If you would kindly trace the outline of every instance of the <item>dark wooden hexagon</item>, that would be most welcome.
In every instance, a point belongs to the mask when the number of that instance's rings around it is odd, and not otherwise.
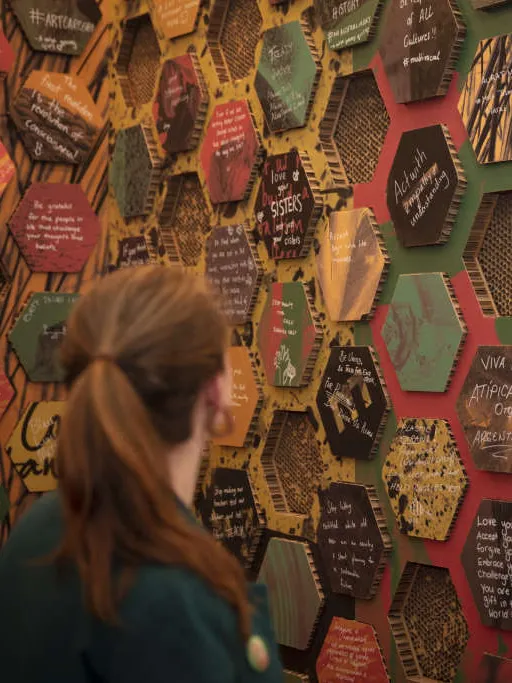
[[[204,498],[198,507],[204,525],[213,532],[214,537],[218,540],[246,566],[250,567],[265,525],[265,521],[255,497],[247,472],[242,470],[226,468],[215,468],[211,474],[211,482],[207,485]]]
[[[512,473],[512,346],[479,346],[476,352],[457,401],[457,413],[463,428],[472,458],[478,469],[497,472]]]
[[[267,157],[264,164],[255,205],[255,213],[259,232],[264,241],[269,257],[277,260],[301,258],[307,255],[314,235],[314,230],[322,210],[322,202],[319,193],[320,188],[307,154],[294,149],[287,153]]]
[[[339,458],[349,457],[361,460],[369,460],[375,455],[390,406],[383,380],[372,348],[367,346],[332,347],[317,395],[317,406],[332,453]]]
[[[262,49],[255,80],[255,90],[260,101],[268,128],[273,133],[284,131],[305,126],[308,120],[321,70],[321,64],[315,46],[308,28],[299,21],[295,21],[271,28],[264,32]]]
[[[10,110],[11,117],[18,130],[29,155],[35,161],[45,161],[55,163],[80,164],[86,161],[94,147],[104,123],[102,116],[83,80],[75,75],[33,70],[28,77],[12,103]]]
[[[11,0],[10,4],[17,18],[30,45],[34,50],[39,51],[72,55],[80,55],[86,46],[101,18],[101,13],[98,4],[95,0],[68,0],[64,3],[57,3],[53,0]]]
[[[324,32],[328,47],[332,50],[342,50],[368,42],[374,38],[382,5],[382,0],[350,0],[346,3],[339,0],[315,0],[314,6]]]
[[[320,492],[320,518],[317,531],[317,536],[320,552],[329,577],[331,590],[335,593],[347,595],[360,599],[370,599],[377,591],[386,563],[386,558],[391,552],[391,542],[380,507],[375,489],[363,485],[346,483],[334,483],[326,490]]]
[[[134,267],[147,264],[152,261],[151,251],[149,246],[147,237],[144,235],[136,235],[124,238],[118,241],[118,254],[116,264],[116,268]]]
[[[435,2],[419,4],[406,1],[389,3],[380,48],[385,70],[396,102],[405,103],[444,95],[450,83],[465,35],[465,29],[460,12],[453,0],[436,0]]]
[[[256,178],[257,168],[262,152],[261,141],[249,104],[247,100],[234,100],[216,106],[208,124],[200,152],[200,161],[212,205],[247,199]]]
[[[4,33],[0,29],[0,79],[3,79],[10,70],[15,60],[15,56],[9,42],[6,37]]]
[[[46,183],[33,183],[23,196],[9,224],[10,229],[30,269],[34,272],[50,272],[73,273],[81,271],[98,241],[101,231],[100,223],[80,185],[74,184]]]
[[[512,631],[512,502],[496,500],[484,499],[480,504],[462,552],[462,562],[482,623],[487,626]]]
[[[258,345],[269,384],[280,387],[298,387],[305,386],[309,383],[316,358],[321,344],[322,334],[313,304],[302,283],[295,282],[271,283],[265,307],[262,314],[258,329]]]
[[[467,184],[463,170],[448,130],[442,123],[429,127],[413,130],[403,133],[388,177],[387,192],[387,203],[397,236],[402,245],[406,247],[414,247],[445,243],[449,237],[456,218],[463,193]]]
[[[243,223],[235,225],[214,227],[206,242],[206,276],[221,294],[223,310],[230,324],[235,325],[242,325],[249,321],[255,304],[262,273],[260,263],[255,248],[252,237]]]

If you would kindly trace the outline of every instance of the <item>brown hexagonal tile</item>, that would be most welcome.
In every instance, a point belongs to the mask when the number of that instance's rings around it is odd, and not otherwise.
[[[400,103],[406,103],[444,95],[447,91],[453,75],[465,34],[465,24],[454,0],[436,0],[435,3],[420,5],[409,2],[393,2],[388,5],[380,48],[383,63],[395,100]]]
[[[322,294],[330,319],[336,322],[367,320],[372,316],[377,304],[378,297],[387,276],[390,261],[383,239],[371,209],[363,208],[330,213],[328,227],[320,241],[320,248],[316,255],[318,279]]]
[[[389,620],[404,670],[410,681],[429,681],[429,683],[450,683],[454,680],[469,638],[469,629],[448,569],[408,562],[404,570],[389,612]]]
[[[333,180],[338,184],[354,184],[370,182],[373,178],[390,123],[390,118],[380,92],[372,70],[363,70],[347,76],[339,74],[334,81],[324,116],[320,124],[319,133],[320,141],[325,152]],[[361,138],[366,140],[364,147],[360,145]],[[368,136],[369,129],[373,133]]]
[[[202,4],[201,0],[148,0],[148,4],[151,10],[157,30],[162,40],[169,40],[192,33],[196,30],[198,24],[200,9]]]

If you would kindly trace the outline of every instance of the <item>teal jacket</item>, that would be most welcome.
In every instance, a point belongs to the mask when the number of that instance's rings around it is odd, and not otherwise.
[[[58,544],[62,534],[61,506],[57,494],[50,494],[37,501],[16,526],[0,555],[0,680],[10,683],[281,683],[282,676],[278,653],[269,620],[265,587],[251,586],[251,599],[254,605],[253,634],[262,638],[270,654],[270,664],[263,673],[251,666],[247,648],[240,635],[234,610],[199,577],[185,569],[149,565],[140,570],[134,585],[120,606],[121,627],[109,626],[91,616],[84,608],[79,578],[73,571],[63,575],[50,563],[31,562],[49,554]]]

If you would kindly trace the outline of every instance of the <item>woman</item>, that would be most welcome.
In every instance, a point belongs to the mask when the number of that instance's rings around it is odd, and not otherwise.
[[[70,389],[67,409],[59,434],[57,454],[61,493],[43,496],[20,521],[0,555],[0,673],[5,683],[240,683],[281,681],[280,665],[268,620],[263,587],[247,587],[242,570],[234,558],[195,523],[190,512],[205,441],[226,428],[230,387],[226,363],[227,327],[200,279],[173,268],[146,266],[118,271],[98,283],[74,308],[61,350]]]

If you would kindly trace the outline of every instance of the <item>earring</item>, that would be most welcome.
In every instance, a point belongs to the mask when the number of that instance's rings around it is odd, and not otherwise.
[[[213,439],[219,439],[224,438],[231,434],[234,428],[234,418],[230,409],[225,407],[216,411],[209,421],[208,428],[210,435]]]

